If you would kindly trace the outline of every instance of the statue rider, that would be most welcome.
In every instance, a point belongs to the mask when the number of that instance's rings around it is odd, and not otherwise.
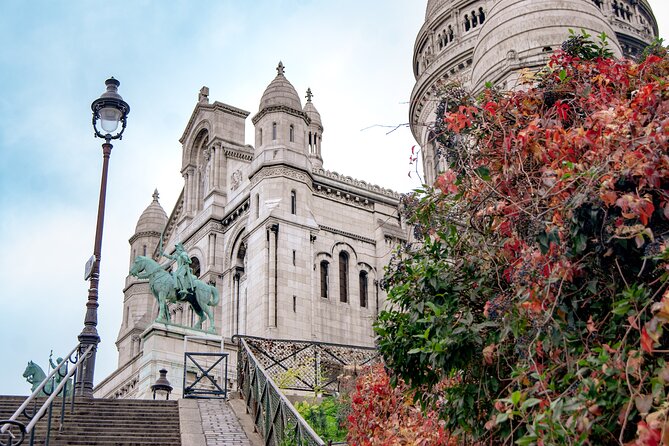
[[[180,298],[183,299],[188,295],[188,290],[194,288],[194,276],[190,266],[191,260],[181,243],[177,243],[175,246],[175,253],[172,255],[164,253],[162,254],[166,257],[177,262],[177,269],[174,274],[174,285]]]
[[[53,351],[51,351],[49,358],[49,362],[52,370],[59,369],[59,372],[55,374],[55,386],[57,387],[60,383],[67,373],[66,367],[63,363],[63,358],[58,357],[55,364],[52,359]]]

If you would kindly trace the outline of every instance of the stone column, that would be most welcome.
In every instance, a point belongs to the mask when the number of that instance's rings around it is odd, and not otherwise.
[[[240,294],[240,273],[236,271],[233,277],[232,296],[232,305],[231,312],[232,316],[231,327],[231,334],[234,335],[239,333],[239,312],[240,302],[239,298]]]
[[[212,188],[215,190],[219,190],[221,186],[221,182],[220,173],[221,175],[222,147],[218,145],[213,148],[214,152],[213,157],[214,162],[213,167],[214,165],[214,171]]]
[[[268,274],[268,313],[267,326],[271,328],[277,328],[277,302],[278,298],[277,293],[277,273],[278,275],[277,254],[279,224],[272,224],[268,231],[269,243]]]
[[[196,198],[195,191],[195,172],[193,167],[189,167],[187,171],[188,173],[188,193],[187,212],[192,213],[195,209],[195,202]]]
[[[222,192],[222,193],[226,193],[227,175],[227,167],[225,155],[225,150],[223,146],[219,145],[216,152],[217,155],[216,160],[217,173],[216,174],[216,189]]]
[[[184,181],[184,191],[183,195],[184,205],[184,212],[186,215],[189,211],[188,207],[190,202],[189,195],[189,176],[188,171],[186,171],[182,174]]]
[[[195,175],[195,182],[194,186],[195,190],[194,211],[200,210],[199,203],[200,205],[200,199],[203,199],[204,195],[204,191],[202,191],[203,187],[204,187],[203,182],[203,172],[201,168],[196,170]]]
[[[208,257],[209,257],[208,262],[208,266],[209,264],[210,268],[216,265],[216,256],[215,258],[216,252],[215,248],[216,242],[216,238],[217,238],[215,233],[210,233],[209,236]]]

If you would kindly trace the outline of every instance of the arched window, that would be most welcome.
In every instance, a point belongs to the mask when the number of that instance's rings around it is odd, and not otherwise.
[[[466,13],[465,16],[465,22],[464,20],[465,31],[469,31],[471,27],[471,25],[469,17]]]
[[[449,43],[453,41],[454,39],[454,32],[451,25],[448,25],[448,39]]]
[[[296,192],[295,190],[291,190],[291,214],[295,215],[296,213],[297,202],[296,197]]]
[[[259,145],[262,145],[263,143],[263,130],[261,127],[259,130]]]
[[[339,252],[339,277],[340,299],[341,302],[348,302],[348,267],[349,255],[344,251]]]
[[[290,142],[294,142],[294,126],[291,124],[289,128],[289,140]]]
[[[472,27],[476,27],[478,23],[478,21],[477,16],[475,11],[472,11]]]
[[[192,272],[194,276],[199,278],[199,277],[201,273],[201,268],[199,260],[197,257],[192,257],[191,260],[191,265],[190,265]]]
[[[272,125],[272,139],[274,142],[277,138],[277,124],[275,121]]]
[[[359,275],[360,302],[360,307],[367,307],[368,299],[368,275],[366,271],[361,271]]]
[[[141,255],[146,256],[147,254],[147,245],[143,245],[143,254]]]
[[[321,298],[328,298],[329,278],[329,265],[327,261],[324,260],[320,262],[320,280]]]

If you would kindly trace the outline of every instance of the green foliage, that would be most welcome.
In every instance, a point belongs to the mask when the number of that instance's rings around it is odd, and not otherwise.
[[[641,63],[610,59],[603,34],[599,44],[573,34],[564,51],[555,54],[535,84],[514,93],[487,89],[477,98],[451,88],[439,108],[438,139],[450,165],[434,184],[402,200],[404,218],[414,227],[415,241],[402,247],[391,260],[384,283],[390,305],[375,324],[379,348],[397,383],[406,382],[426,408],[438,410],[448,430],[459,438],[459,444],[582,445],[614,444],[648,446],[669,443],[668,403],[669,375],[666,325],[669,320],[669,55],[655,50]]]
[[[295,404],[295,407],[303,418],[304,418],[319,436],[326,441],[345,441],[347,435],[347,431],[343,426],[348,408],[347,405],[335,397],[327,397],[316,403],[310,403],[306,400]]]
[[[562,45],[562,49],[568,56],[577,57],[583,60],[593,60],[599,58],[612,58],[613,54],[608,45],[608,36],[603,32],[598,35],[598,41],[594,43],[591,39],[592,36],[584,30],[580,30],[582,34],[578,35],[571,29],[569,29],[570,36]]]

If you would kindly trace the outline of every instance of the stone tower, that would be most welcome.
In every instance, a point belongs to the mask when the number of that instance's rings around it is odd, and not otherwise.
[[[142,348],[142,342],[141,335],[152,322],[150,315],[157,311],[155,300],[149,291],[148,282],[139,280],[128,274],[123,292],[123,316],[116,343],[118,353],[118,368],[137,368],[136,360]],[[129,263],[131,266],[136,257],[141,255],[152,257],[159,245],[161,234],[168,220],[167,215],[159,202],[159,197],[157,189],[153,195],[153,199],[149,206],[145,209],[138,220],[134,234],[129,240],[131,257]],[[139,380],[134,379],[126,382],[116,390],[118,397],[126,397],[134,394]]]
[[[647,0],[428,0],[425,21],[418,34],[414,48],[413,67],[416,83],[411,95],[410,110],[410,122],[414,137],[422,148],[424,181],[429,184],[433,183],[438,173],[444,169],[443,161],[437,152],[431,127],[441,88],[448,83],[457,82],[468,88],[479,90],[488,82],[513,88],[519,70],[525,68],[535,69],[545,64],[552,51],[558,48],[568,35],[569,28],[578,31],[582,28],[595,36],[604,31],[609,37],[610,46],[614,54],[633,58],[639,56],[643,48],[658,37],[657,23]]]

